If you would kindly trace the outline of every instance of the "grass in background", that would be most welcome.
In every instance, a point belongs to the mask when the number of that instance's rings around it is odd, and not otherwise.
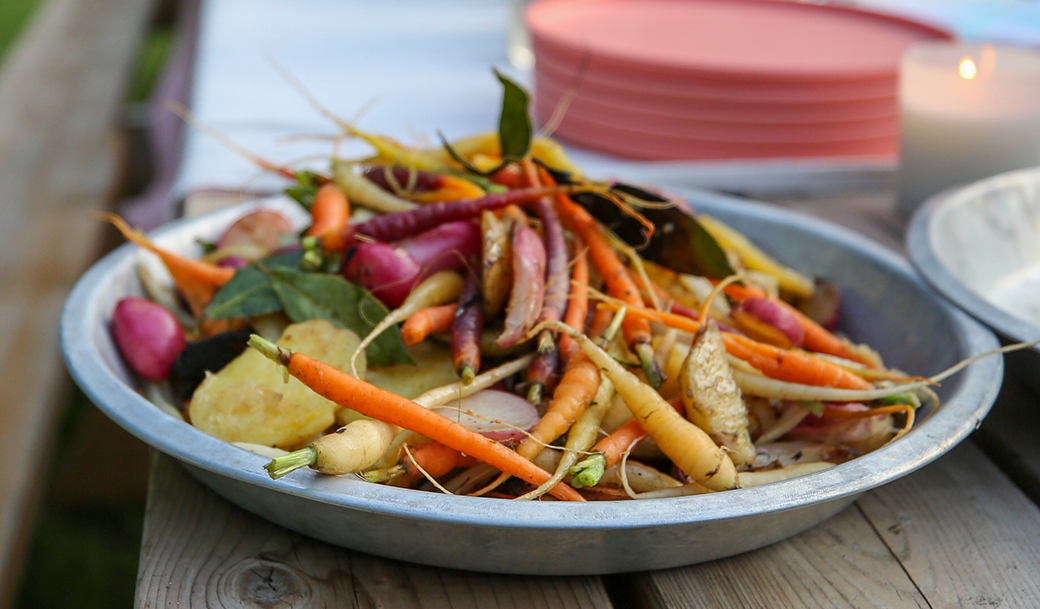
[[[1,0],[0,5],[0,63],[8,49],[20,33],[23,25],[28,22],[41,0]]]

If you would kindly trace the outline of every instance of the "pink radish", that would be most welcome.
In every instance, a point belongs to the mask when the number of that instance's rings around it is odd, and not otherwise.
[[[795,348],[801,347],[804,341],[804,330],[796,317],[788,310],[769,299],[751,296],[744,299],[740,306],[740,310],[761,322],[779,330]]]
[[[466,266],[466,262],[472,258],[479,252],[481,244],[481,233],[479,227],[470,221],[459,221],[446,223],[416,236],[398,242],[396,246],[410,254],[422,270],[423,276],[427,276],[442,270],[460,270]]]
[[[286,235],[293,235],[293,228],[288,219],[278,212],[267,210],[257,210],[240,218],[231,225],[218,240],[216,246],[220,248],[243,243],[251,243],[259,245],[269,251],[277,248],[282,244]]]
[[[186,345],[182,330],[175,316],[165,308],[147,299],[136,297],[127,297],[118,302],[114,311],[111,324],[112,336],[126,363],[134,372],[149,381],[159,381],[169,376],[171,365]]]
[[[367,289],[388,307],[392,309],[401,305],[421,278],[420,267],[408,253],[391,245],[377,242],[358,242],[348,253],[343,275],[349,280]]]

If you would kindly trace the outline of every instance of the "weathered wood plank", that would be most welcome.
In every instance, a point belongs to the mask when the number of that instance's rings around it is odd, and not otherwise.
[[[1040,607],[1040,511],[973,443],[965,442],[935,463],[908,477],[869,493],[858,501],[864,513],[933,607],[971,606],[1014,607]]]
[[[256,517],[230,504],[197,482],[169,457],[157,455],[153,464],[138,577],[137,607],[306,607],[483,608],[567,608],[612,606],[599,579],[594,577],[542,578],[477,574],[412,565],[337,548],[291,532]]]
[[[4,401],[0,421],[0,507],[0,607],[8,603],[20,574],[20,558],[38,490],[39,467],[44,463],[58,405],[68,383],[57,350],[57,320],[68,289],[98,252],[100,227],[91,215],[106,205],[115,173],[115,121],[123,93],[123,85],[152,4],[151,0],[51,0],[44,4],[8,57],[0,74],[0,332],[0,392]]]
[[[728,607],[763,608],[786,607],[853,607],[924,607],[928,605],[856,506],[852,506],[831,519],[797,536],[757,551],[689,567],[632,575],[636,604],[647,609],[672,609]]]

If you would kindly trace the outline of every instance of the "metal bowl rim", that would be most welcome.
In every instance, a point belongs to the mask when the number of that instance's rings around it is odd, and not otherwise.
[[[933,231],[934,223],[948,207],[965,204],[972,198],[1022,179],[1029,179],[1040,182],[1040,168],[1032,168],[1005,173],[964,186],[940,192],[926,200],[913,214],[907,230],[905,242],[910,260],[927,282],[945,298],[1011,342],[1028,342],[1040,340],[1040,328],[1018,318],[988,302],[969,288],[949,270],[937,257]],[[1040,351],[1040,346],[1035,346],[1033,350]]]
[[[644,501],[587,502],[510,502],[492,498],[460,497],[371,484],[347,477],[322,476],[306,469],[274,482],[261,467],[266,459],[208,435],[162,412],[119,379],[103,362],[97,348],[92,344],[89,320],[94,318],[100,288],[109,275],[136,253],[135,245],[124,244],[95,264],[75,285],[63,310],[60,332],[62,353],[74,379],[93,402],[121,426],[154,448],[196,467],[280,493],[286,493],[329,504],[401,518],[482,527],[607,530],[684,525],[761,515],[804,507],[861,493],[914,471],[942,455],[976,428],[995,400],[1004,365],[1000,358],[985,358],[974,363],[961,373],[959,388],[936,413],[903,438],[865,456],[811,475],[763,486],[704,495]],[[881,264],[890,271],[930,292],[905,260],[881,246],[846,229],[809,216],[700,191],[684,191],[693,206],[733,209],[734,204],[751,216],[820,235]],[[974,355],[997,347],[993,333],[937,296],[934,303],[950,317],[963,352]],[[152,233],[153,238],[211,223],[229,222],[251,203],[196,218],[175,221]]]

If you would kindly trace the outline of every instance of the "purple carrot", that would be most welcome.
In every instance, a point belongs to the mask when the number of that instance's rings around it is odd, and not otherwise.
[[[484,318],[483,299],[480,290],[480,282],[475,273],[471,272],[466,274],[451,330],[451,350],[453,365],[465,385],[471,383],[480,368],[481,353],[480,348],[480,336],[483,328]]]
[[[513,287],[507,307],[504,332],[495,342],[502,348],[508,347],[519,341],[535,324],[542,308],[546,258],[545,246],[534,230],[518,222],[514,225],[512,244]]]
[[[384,214],[345,228],[350,233],[344,243],[351,243],[353,235],[365,235],[380,241],[391,242],[402,240],[444,223],[470,219],[478,216],[485,210],[496,210],[513,204],[521,205],[544,196],[581,192],[589,188],[579,186],[560,186],[544,188],[530,188],[490,194],[474,199],[464,199],[431,203],[407,211]]]
[[[368,290],[388,307],[392,309],[397,308],[405,299],[421,278],[421,268],[408,253],[391,245],[377,242],[358,242],[347,251],[343,272],[344,277]]]
[[[441,270],[459,271],[466,266],[466,262],[477,255],[481,246],[481,232],[479,227],[470,221],[459,221],[446,223],[416,236],[398,242],[396,246],[410,254],[422,270],[423,278]]]
[[[554,348],[546,352],[542,352],[537,355],[528,368],[527,375],[528,386],[527,395],[528,401],[536,405],[540,403],[543,396],[550,395],[558,382],[560,377],[561,358],[559,348],[551,334],[548,339],[554,341]]]

